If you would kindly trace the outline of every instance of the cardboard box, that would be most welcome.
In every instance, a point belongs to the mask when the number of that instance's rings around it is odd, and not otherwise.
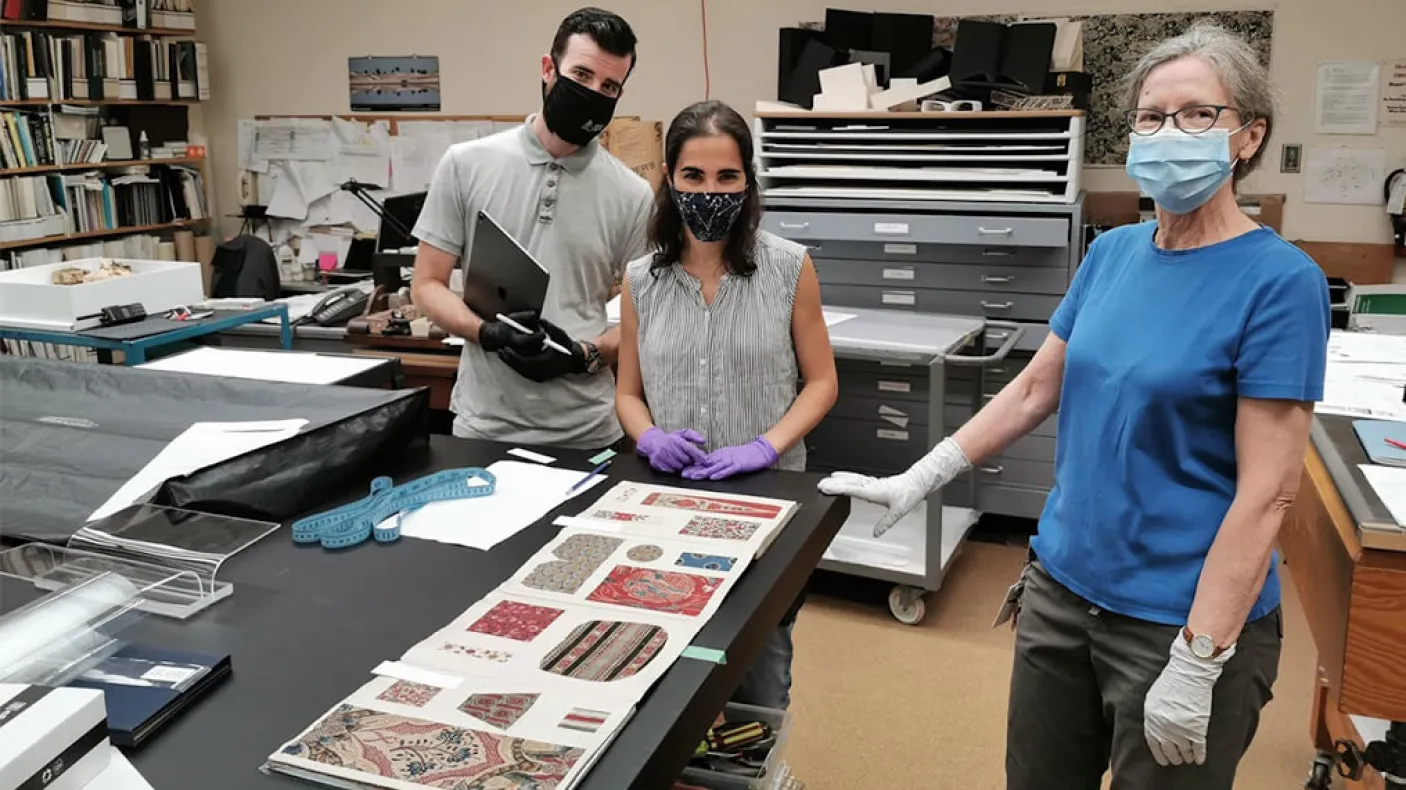
[[[643,121],[633,118],[617,117],[608,125],[601,138],[601,143],[604,148],[647,181],[657,191],[664,179],[663,129],[660,121]]]
[[[96,272],[105,259],[92,258],[0,272],[0,324],[40,330],[69,331],[74,330],[80,317],[96,314],[104,307],[137,303],[142,304],[148,314],[156,314],[179,306],[195,304],[205,299],[200,263],[183,262],[111,259],[132,268],[133,275],[74,285],[54,285],[51,277],[56,270],[74,267]]]
[[[0,684],[0,788],[41,787],[47,790],[79,790],[108,768],[111,757],[103,692],[89,689],[57,688],[19,684]]]

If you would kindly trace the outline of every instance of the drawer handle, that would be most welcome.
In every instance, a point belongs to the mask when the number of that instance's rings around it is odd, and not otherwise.
[[[1003,474],[1004,470],[1004,466],[985,466],[979,467],[979,471],[980,471],[986,474],[995,475]]]
[[[1008,284],[1014,282],[1015,278],[1014,276],[998,276],[986,275],[982,277],[982,283],[993,284]]]
[[[999,248],[984,248],[981,254],[986,257],[1008,257],[1013,254],[1011,250]]]
[[[803,245],[808,251],[818,252],[822,250],[823,244],[821,243],[814,244],[809,244]]]
[[[988,339],[998,345],[1004,342],[1009,336],[1010,332],[993,332],[988,334]]]
[[[978,235],[1009,235],[1013,234],[1013,228],[1009,227],[1003,228],[988,228],[979,226],[977,229]]]
[[[787,230],[803,230],[808,228],[810,223],[809,222],[795,223],[788,223],[783,221],[779,223],[779,228]]]
[[[1005,373],[1005,367],[995,367],[987,370],[988,373],[999,375]]]
[[[993,310],[1008,310],[1013,307],[1013,303],[1008,301],[1000,303],[981,301],[980,304],[984,309]]]

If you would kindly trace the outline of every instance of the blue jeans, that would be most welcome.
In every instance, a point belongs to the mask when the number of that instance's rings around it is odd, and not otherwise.
[[[792,678],[791,669],[793,653],[792,631],[794,626],[794,619],[788,618],[770,634],[764,645],[760,655],[732,697],[732,702],[786,711],[789,705]]]

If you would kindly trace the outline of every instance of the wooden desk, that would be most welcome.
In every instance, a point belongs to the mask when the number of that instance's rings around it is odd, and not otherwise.
[[[1348,418],[1321,416],[1315,419],[1300,490],[1281,532],[1280,545],[1303,605],[1319,655],[1319,682],[1309,731],[1318,750],[1332,752],[1337,739],[1350,739],[1365,747],[1349,715],[1406,722],[1406,579],[1406,530],[1398,527],[1356,467],[1367,460]],[[1363,782],[1336,781],[1335,787],[1381,790],[1384,782],[1377,772],[1369,768]]]

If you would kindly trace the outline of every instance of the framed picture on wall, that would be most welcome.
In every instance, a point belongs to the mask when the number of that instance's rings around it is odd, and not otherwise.
[[[423,111],[439,111],[441,107],[439,60],[437,56],[412,56],[395,57],[373,56],[349,58],[349,76],[350,108],[352,112]]]

